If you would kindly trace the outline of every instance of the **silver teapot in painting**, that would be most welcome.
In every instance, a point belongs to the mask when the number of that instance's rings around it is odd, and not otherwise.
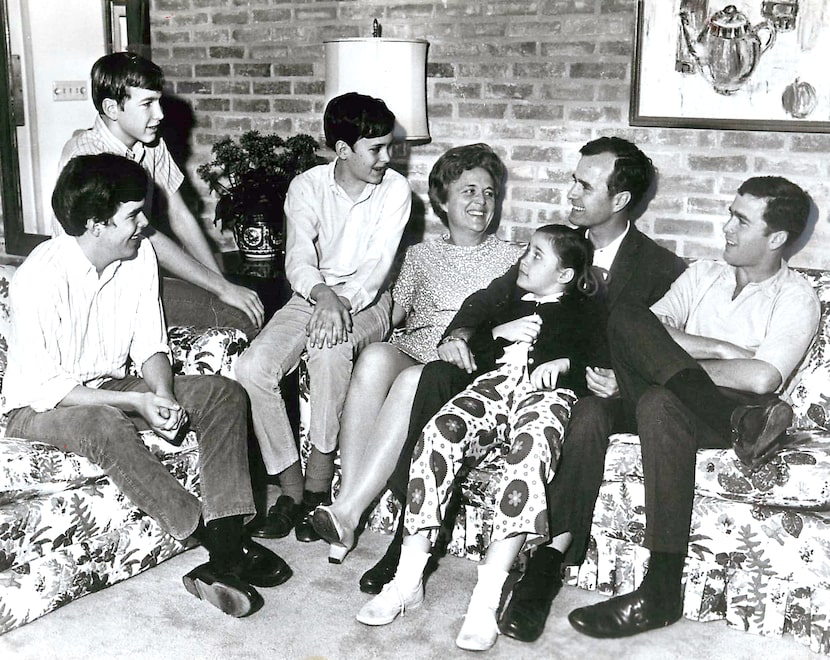
[[[682,11],[680,15],[682,30],[689,51],[702,74],[712,85],[716,92],[726,95],[733,94],[743,86],[755,71],[762,54],[774,44],[777,32],[769,21],[764,21],[753,27],[748,18],[733,5],[728,5],[708,18],[702,30],[696,35],[691,27],[692,22],[688,14]],[[765,35],[763,42],[760,35]]]

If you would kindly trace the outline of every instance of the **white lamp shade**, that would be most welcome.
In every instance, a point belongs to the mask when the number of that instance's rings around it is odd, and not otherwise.
[[[396,116],[395,138],[402,140],[430,140],[426,110],[426,58],[428,41],[379,38],[352,38],[325,42],[326,68],[325,103],[344,93],[357,92],[382,99]]]

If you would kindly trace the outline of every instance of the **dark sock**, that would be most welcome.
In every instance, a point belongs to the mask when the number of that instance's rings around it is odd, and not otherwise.
[[[299,460],[278,474],[279,482],[282,494],[288,496],[298,504],[302,502],[305,481]]]
[[[680,553],[651,552],[648,569],[640,589],[655,597],[659,602],[676,602],[682,597],[682,575],[685,562],[685,555]]]
[[[202,527],[201,523],[194,535],[200,540],[208,551],[210,562],[220,570],[232,568],[239,564],[243,556],[243,540],[244,528],[242,516],[231,516],[212,520]]]
[[[731,416],[736,404],[724,396],[703,369],[687,369],[677,373],[665,383],[665,387],[670,391],[690,410],[714,430],[729,435],[731,431]]]
[[[306,466],[305,483],[305,489],[312,492],[319,493],[328,493],[331,489],[334,472],[334,464],[335,452],[324,453],[319,451],[316,447],[312,447]]]
[[[526,574],[531,574],[552,577],[561,578],[562,566],[564,559],[563,553],[549,546],[544,546],[536,549],[530,559],[527,566]]]

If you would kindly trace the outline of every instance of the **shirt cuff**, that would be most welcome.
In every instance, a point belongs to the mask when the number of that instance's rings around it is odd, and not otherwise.
[[[39,390],[40,392],[39,396],[28,404],[35,412],[45,412],[55,409],[60,402],[76,387],[80,385],[80,383],[71,379],[62,377],[56,377],[42,384]]]

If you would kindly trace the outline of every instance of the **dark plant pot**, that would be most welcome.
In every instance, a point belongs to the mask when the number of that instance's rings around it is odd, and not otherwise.
[[[234,237],[240,252],[244,259],[252,261],[274,261],[284,250],[282,231],[272,223],[265,220],[264,213],[252,213],[244,218],[237,221],[233,228]]]

